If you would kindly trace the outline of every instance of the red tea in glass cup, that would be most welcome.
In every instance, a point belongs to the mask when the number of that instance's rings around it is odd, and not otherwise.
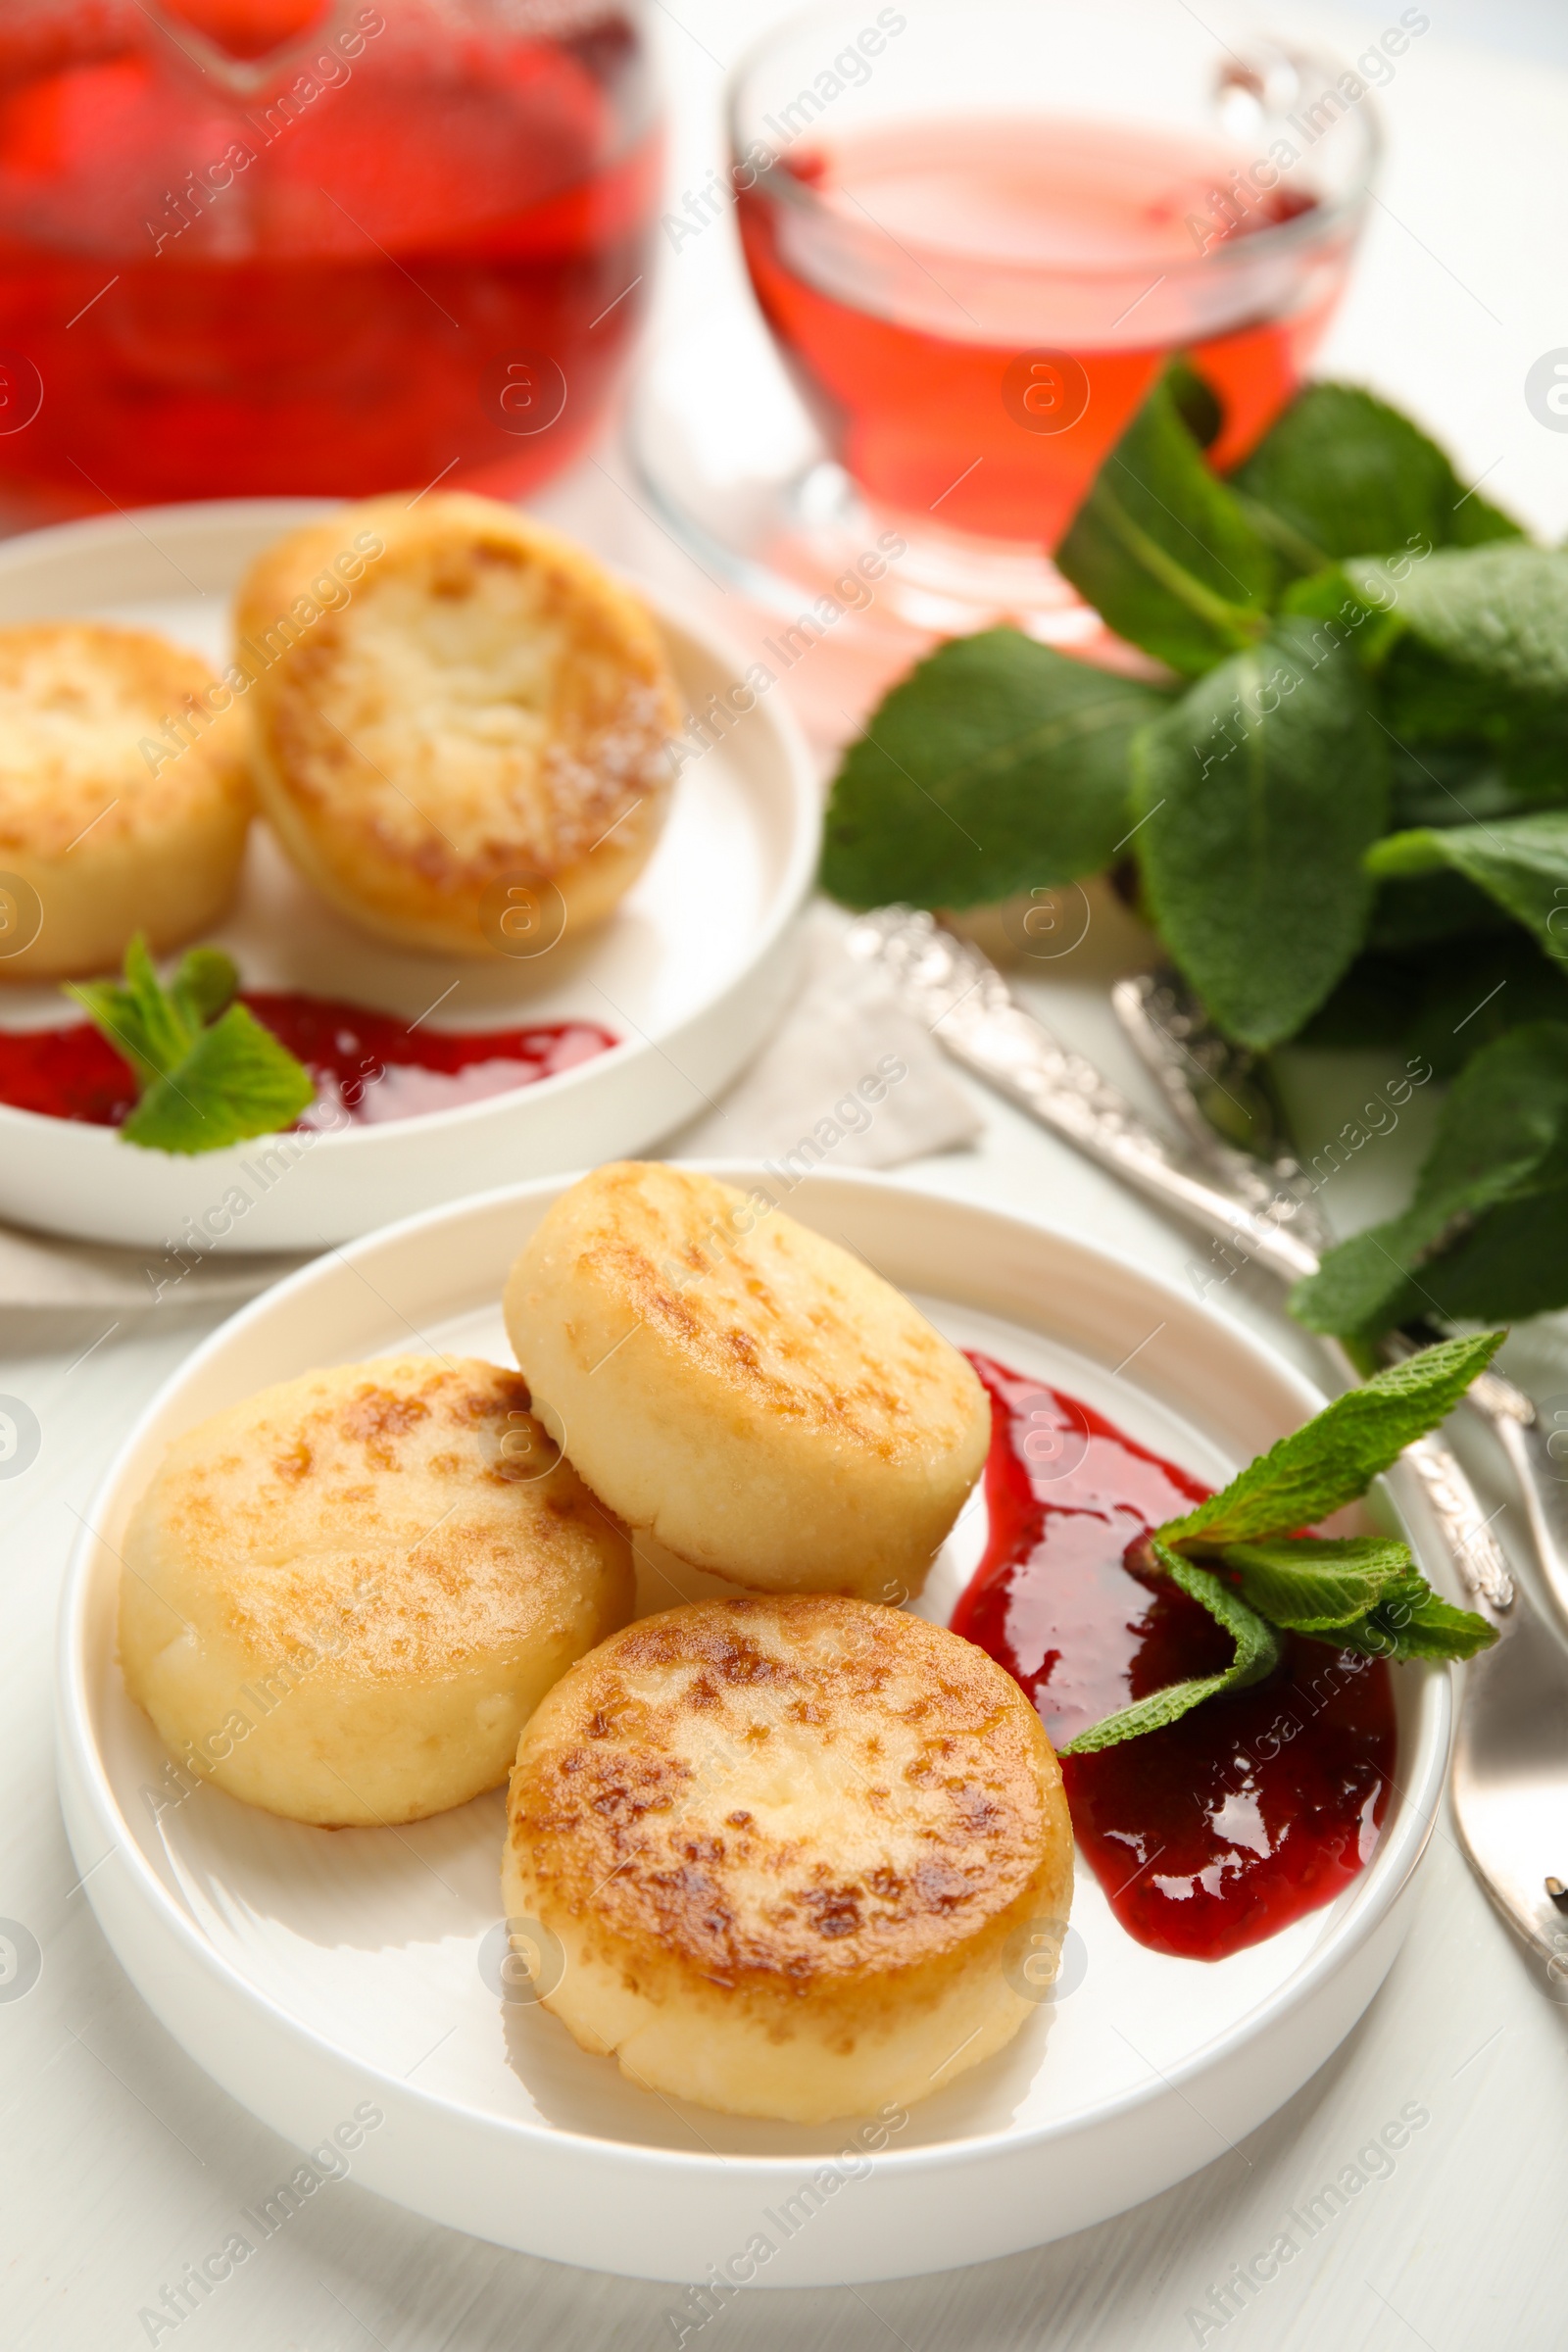
[[[432,482],[515,494],[559,468],[594,430],[623,363],[639,311],[660,163],[651,73],[633,0],[9,0],[0,18],[0,506],[11,523],[101,507],[230,494],[359,495]]]
[[[1366,74],[1289,51],[1231,21],[1225,40],[1177,8],[918,4],[903,9],[826,11],[795,21],[761,46],[735,77],[731,114],[740,229],[753,287],[781,355],[828,448],[868,505],[911,537],[916,569],[940,537],[1052,550],[1162,366],[1184,351],[1217,395],[1222,424],[1209,455],[1222,469],[1245,456],[1298,384],[1341,292],[1362,216],[1377,140]]]

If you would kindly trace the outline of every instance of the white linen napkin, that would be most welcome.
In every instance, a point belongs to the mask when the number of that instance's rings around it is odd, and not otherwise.
[[[714,1107],[656,1148],[664,1157],[771,1159],[793,1179],[816,1167],[881,1168],[974,1141],[983,1125],[974,1103],[918,1019],[906,1012],[878,969],[848,956],[842,943],[850,918],[820,902],[809,911],[803,990],[778,1029]],[[166,1251],[73,1242],[0,1225],[0,1311],[237,1304],[306,1261],[299,1255],[212,1254],[171,1281]]]
[[[796,1177],[812,1167],[886,1168],[923,1154],[973,1143],[984,1124],[973,1102],[922,1023],[903,1005],[879,967],[850,956],[842,946],[852,918],[820,902],[809,910],[803,991],[761,1053],[714,1106],[662,1144],[662,1157],[775,1159]]]
[[[240,1303],[307,1261],[299,1254],[214,1254],[203,1260],[172,1261],[162,1246],[136,1249],[76,1242],[0,1225],[0,1312],[111,1308],[125,1312],[140,1308]]]

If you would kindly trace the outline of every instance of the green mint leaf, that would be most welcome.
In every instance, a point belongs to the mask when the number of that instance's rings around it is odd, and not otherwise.
[[[1222,1672],[1207,1677],[1191,1679],[1155,1690],[1088,1728],[1060,1746],[1057,1752],[1063,1756],[1088,1754],[1162,1729],[1229,1687],[1229,1674]]]
[[[1376,555],[1425,542],[1434,548],[1520,537],[1519,526],[1459,481],[1446,456],[1409,418],[1359,387],[1322,381],[1306,386],[1285,410],[1253,452],[1229,477],[1231,487],[1259,509],[1258,524],[1267,531],[1271,515],[1279,530],[1276,542],[1299,569],[1310,570],[1342,556]]]
[[[1444,941],[1507,936],[1509,925],[1496,904],[1459,872],[1447,869],[1380,878],[1365,941],[1370,952],[1395,952]]]
[[[128,991],[119,982],[102,981],[83,983],[63,983],[63,993],[75,1002],[131,1067],[140,1086],[159,1076],[159,1065],[151,1057],[152,1041],[146,1037]]]
[[[1291,583],[1280,599],[1280,614],[1309,624],[1306,634],[1318,657],[1338,645],[1350,645],[1362,668],[1372,675],[1379,672],[1401,633],[1397,617],[1388,603],[1380,603],[1356,590],[1342,565],[1336,564]]]
[[[1188,365],[1179,361],[1167,368],[1167,381],[1177,412],[1196,443],[1206,452],[1221,434],[1225,419],[1224,406],[1211,385]]]
[[[183,956],[169,993],[192,1033],[218,1017],[233,1000],[239,985],[237,968],[232,958],[222,951],[209,947],[190,950]]]
[[[1472,549],[1441,551],[1407,570],[1402,579],[1385,563],[1352,558],[1344,567],[1353,587],[1376,602],[1393,604],[1408,636],[1459,675],[1494,695],[1555,701],[1568,696],[1568,554],[1513,541]]]
[[[1568,803],[1568,707],[1554,707],[1542,716],[1525,710],[1500,734],[1496,757],[1501,786],[1524,808]],[[1469,813],[1477,819],[1491,813],[1484,808],[1473,808]],[[1510,809],[1500,807],[1496,813],[1512,813]]]
[[[1429,1287],[1423,1299],[1411,1269],[1423,1265],[1424,1253],[1418,1222],[1408,1210],[1405,1215],[1351,1237],[1326,1254],[1316,1274],[1295,1285],[1288,1300],[1292,1315],[1306,1328],[1348,1340],[1375,1341],[1412,1311],[1432,1313],[1437,1299]],[[1411,1299],[1420,1299],[1419,1308],[1410,1308]]]
[[[133,1031],[141,1037],[146,1057],[158,1070],[167,1070],[177,1064],[192,1043],[196,1027],[161,986],[144,935],[137,932],[127,947],[124,964],[124,991]]]
[[[1461,741],[1414,745],[1392,728],[1390,830],[1400,831],[1486,821],[1527,812],[1532,802],[1543,797],[1532,790],[1534,776],[1514,772],[1534,760],[1537,745],[1522,746],[1518,754],[1486,744]],[[1376,714],[1388,727],[1387,701],[1380,695]],[[1568,788],[1568,759],[1562,760],[1562,782]]]
[[[1474,548],[1505,540],[1522,540],[1528,537],[1525,528],[1506,513],[1472,489],[1467,491],[1453,512],[1447,543],[1456,549]]]
[[[76,1001],[131,1065],[141,1086],[177,1064],[187,1051],[200,1024],[187,1018],[184,1009],[162,989],[143,934],[137,932],[126,947],[122,981],[66,985],[65,993]]]
[[[1167,946],[1221,1029],[1249,1046],[1265,1048],[1293,1035],[1327,997],[1360,947],[1373,896],[1363,858],[1383,828],[1387,791],[1387,742],[1373,721],[1367,682],[1348,650],[1315,655],[1303,622],[1294,621],[1266,645],[1229,661],[1192,687],[1179,705],[1137,737],[1132,751],[1138,857],[1149,904]]]
[[[1151,1537],[1152,1564],[1198,1601],[1231,1634],[1237,1646],[1231,1667],[1146,1694],[1064,1743],[1062,1755],[1091,1753],[1163,1728],[1222,1691],[1247,1687],[1273,1672],[1283,1653],[1282,1633],[1291,1631],[1339,1648],[1394,1658],[1468,1656],[1496,1638],[1487,1621],[1433,1594],[1402,1541],[1372,1537],[1338,1539],[1290,1536],[1282,1532],[1355,1500],[1408,1444],[1444,1419],[1501,1342],[1501,1332],[1439,1345],[1350,1391],[1244,1470],[1228,1488]],[[1236,1581],[1230,1584],[1177,1546],[1200,1545]]]
[[[1413,749],[1430,764],[1431,754],[1438,746],[1459,746],[1500,753],[1513,735],[1540,722],[1554,707],[1534,696],[1521,699],[1510,686],[1481,670],[1459,666],[1405,632],[1396,612],[1384,619],[1379,696],[1380,715],[1396,741]]]
[[[1321,1637],[1341,1648],[1351,1648],[1396,1661],[1465,1659],[1495,1642],[1498,1631],[1480,1614],[1457,1607],[1424,1587],[1420,1595],[1393,1596],[1357,1624]]]
[[[1380,1538],[1302,1539],[1227,1546],[1220,1555],[1226,1568],[1237,1574],[1243,1597],[1268,1621],[1333,1646],[1395,1659],[1468,1657],[1496,1640],[1495,1630],[1485,1618],[1446,1602],[1432,1592],[1403,1544]]]
[[[214,1025],[203,1030],[176,1067],[153,1080],[120,1129],[122,1140],[142,1147],[190,1155],[289,1127],[313,1100],[315,1089],[308,1072],[244,1006],[232,1004]]]
[[[1559,637],[1568,609],[1568,556],[1512,541],[1467,550],[1438,551],[1425,560],[1349,558],[1339,567],[1348,598],[1382,609],[1375,649],[1381,673],[1379,714],[1398,743],[1424,748],[1467,742],[1497,755],[1510,792],[1526,801],[1560,801],[1568,788],[1568,654]],[[1286,606],[1324,590],[1310,581],[1286,593]],[[1437,822],[1491,815],[1490,807],[1436,817]]]
[[[1185,371],[1167,369],[1104,463],[1054,561],[1112,629],[1185,674],[1197,675],[1264,635],[1281,568],[1278,555],[1231,490],[1210,469],[1181,409],[1187,394]]]
[[[1236,1592],[1205,1568],[1176,1551],[1155,1537],[1151,1547],[1157,1562],[1190,1596],[1200,1601],[1236,1640],[1237,1654],[1226,1676],[1227,1688],[1243,1688],[1265,1678],[1278,1664],[1283,1651],[1275,1631]]]
[[[1156,1565],[1203,1607],[1235,1638],[1236,1653],[1230,1668],[1210,1676],[1190,1679],[1150,1693],[1077,1735],[1060,1749],[1061,1754],[1088,1754],[1162,1728],[1221,1691],[1253,1684],[1275,1669],[1283,1652],[1279,1635],[1238,1593],[1210,1572],[1167,1548],[1155,1537],[1152,1546]]]
[[[1468,1657],[1496,1642],[1496,1630],[1485,1618],[1451,1604],[1433,1593],[1418,1577],[1419,1592],[1394,1596],[1356,1621],[1322,1633],[1303,1630],[1307,1639],[1322,1641],[1333,1647],[1400,1662],[1417,1659],[1444,1660]]]
[[[1445,870],[1462,877],[1533,933],[1549,956],[1568,961],[1568,810],[1549,810],[1487,823],[1413,830],[1386,837],[1367,854],[1367,870],[1377,878],[1424,876]]]
[[[892,690],[841,763],[827,810],[822,881],[830,895],[857,908],[897,901],[923,906],[962,907],[1103,869],[1128,829],[1128,749],[1135,729],[1167,705],[1160,691],[1057,654],[1006,626],[944,645]]]
[[[1563,967],[1544,956],[1527,934],[1510,924],[1495,936],[1475,936],[1457,956],[1446,942],[1362,956],[1296,1041],[1306,1045],[1357,1051],[1380,1046],[1397,1047],[1415,1066],[1446,1080],[1455,1075],[1471,1054],[1519,1026],[1543,1020],[1568,1021],[1568,982]]]
[[[1437,1257],[1427,1259],[1408,1285],[1420,1305],[1409,1310],[1451,1321],[1490,1319],[1519,1321],[1568,1304],[1568,1185],[1499,1204],[1483,1215]]]
[[[185,1154],[203,1152],[291,1126],[315,1097],[314,1081],[275,1037],[233,1000],[239,976],[231,958],[217,949],[196,949],[185,954],[170,990],[161,985],[143,936],[137,933],[127,948],[122,982],[94,982],[66,990],[132,1065],[140,1098],[119,1130],[122,1142]]]
[[[1334,1400],[1302,1428],[1282,1439],[1220,1492],[1157,1532],[1166,1546],[1199,1543],[1209,1549],[1287,1534],[1320,1521],[1363,1494],[1407,1446],[1446,1419],[1499,1346],[1504,1334],[1492,1332],[1442,1343],[1386,1369]]]
[[[1252,1609],[1275,1625],[1295,1631],[1319,1632],[1350,1624],[1392,1597],[1418,1597],[1428,1592],[1405,1544],[1384,1538],[1358,1537],[1342,1539],[1284,1538],[1224,1545],[1217,1554],[1223,1567],[1235,1576],[1243,1597]]]
[[[1544,1020],[1514,1029],[1477,1053],[1460,1073],[1444,1106],[1440,1125],[1407,1209],[1397,1218],[1355,1236],[1327,1254],[1318,1273],[1295,1287],[1291,1310],[1307,1328],[1369,1341],[1414,1315],[1436,1314],[1446,1319],[1513,1319],[1568,1303],[1568,1024]]]

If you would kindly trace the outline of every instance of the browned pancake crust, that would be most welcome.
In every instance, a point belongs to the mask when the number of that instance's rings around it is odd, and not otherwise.
[[[694,1566],[752,1590],[829,1591],[874,1598],[916,1592],[983,1466],[990,1429],[989,1402],[970,1365],[902,1294],[840,1243],[693,1168],[625,1161],[601,1167],[561,1194],[520,1252],[508,1281],[503,1306],[514,1351],[575,1465],[611,1509]]]
[[[279,644],[252,692],[255,769],[264,808],[296,863],[349,914],[402,944],[472,955],[500,954],[488,894],[517,884],[558,892],[572,923],[600,920],[640,871],[662,827],[673,772],[665,745],[680,716],[662,640],[646,608],[572,542],[495,501],[458,493],[372,501],[285,538],[260,560],[241,589],[236,620],[242,660]],[[352,547],[373,548],[349,593],[331,575],[334,561]],[[323,610],[310,588],[327,580]]]
[[[0,867],[20,877],[42,910],[42,927],[24,952],[0,954],[0,981],[89,975],[117,966],[134,930],[144,931],[155,953],[179,944],[221,914],[234,887],[253,807],[241,712],[199,657],[151,633],[81,620],[0,628]]]
[[[712,1988],[848,1991],[860,1983],[923,1970],[1037,1909],[1065,1908],[1071,1849],[1058,1769],[1034,1712],[1010,1678],[978,1648],[915,1617],[851,1600],[818,1595],[701,1602],[630,1626],[578,1664],[547,1700],[523,1738],[510,1794],[510,1838],[527,1864],[545,1918],[569,1917],[637,1984],[650,1990],[674,1971]],[[770,1750],[786,1739],[816,1746],[844,1793],[826,1804],[810,1843],[775,1835],[765,1823]],[[746,1802],[748,1778],[765,1793]]]
[[[564,1462],[533,1493],[513,1481],[502,1446],[520,1428],[545,1460],[558,1450],[528,1415],[529,1391],[520,1375],[483,1361],[390,1357],[343,1374],[308,1375],[235,1407],[217,1446],[180,1441],[145,1503],[156,1514],[158,1546],[222,1565],[216,1600],[224,1633],[266,1654],[283,1654],[334,1627],[352,1636],[351,1664],[356,1678],[390,1678],[449,1671],[469,1653],[525,1636],[553,1598],[536,1574],[519,1578],[519,1542],[566,1571],[579,1526],[597,1542],[606,1516]],[[376,1587],[373,1607],[355,1604],[355,1591],[368,1581]],[[127,1553],[140,1556],[142,1522],[127,1536]]]
[[[745,1196],[692,1170],[627,1161],[594,1171],[592,1206],[577,1222],[570,1243],[575,1276],[624,1311],[627,1326],[662,1335],[766,1417],[795,1423],[891,1463],[956,1442],[972,1412],[972,1375],[930,1324],[895,1293],[886,1295],[901,1310],[876,1329],[877,1355],[867,1352],[863,1267],[842,1250],[778,1213],[757,1222],[742,1244],[715,1217],[714,1205],[742,1207]],[[802,1299],[802,1253],[810,1267],[810,1296]],[[701,1217],[717,1237],[694,1238],[691,1228]]]
[[[120,1653],[127,1687],[176,1753],[237,1796],[296,1818],[332,1823],[411,1820],[463,1801],[506,1778],[526,1716],[564,1670],[630,1612],[634,1584],[625,1538],[529,1412],[529,1390],[518,1375],[481,1360],[406,1355],[304,1375],[233,1406],[176,1440],[133,1512],[124,1537]]]

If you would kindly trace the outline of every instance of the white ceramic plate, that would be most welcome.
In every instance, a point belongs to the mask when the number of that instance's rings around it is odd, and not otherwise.
[[[917,2105],[885,2153],[839,2162],[855,2125],[808,2129],[727,2118],[639,2091],[539,2008],[503,2007],[496,1976],[503,1793],[405,1830],[328,1832],[286,1823],[204,1788],[176,1805],[153,1727],[126,1699],[113,1652],[120,1531],[169,1439],[220,1407],[303,1369],[418,1344],[510,1358],[497,1299],[513,1255],[562,1186],[544,1181],[421,1216],[302,1271],[233,1318],[171,1379],[110,1474],[69,1576],[60,1634],[59,1766],[65,1820],[95,1911],[128,1974],[176,2039],[231,2093],[302,2148],[316,2148],[367,2099],[385,2117],[351,2158],[361,2181],[446,2224],[535,2254],[640,2276],[697,2281],[764,2233],[777,2249],[758,2275],[768,2285],[839,2282],[930,2271],[1002,2255],[1098,2222],[1210,2162],[1289,2097],[1346,2034],[1379,1984],[1404,1933],[1403,1898],[1441,1797],[1452,1721],[1447,1669],[1398,1668],[1399,1762],[1380,1847],[1352,1889],[1262,1944],[1213,1964],[1164,1958],[1127,1937],[1084,1867],[1071,1915],[1080,1943],[1064,1986],[998,2056]],[[810,1177],[789,1198],[789,1212],[863,1252],[951,1335],[1067,1387],[1140,1439],[1216,1484],[1322,1402],[1300,1376],[1212,1310],[1090,1247],[1020,1220],[867,1177]],[[984,1508],[975,1500],[940,1559],[921,1610],[944,1621],[983,1544]],[[1391,1486],[1429,1577],[1446,1579],[1443,1550],[1414,1489],[1396,1473]]]
[[[0,1106],[0,1216],[46,1230],[105,1242],[254,1250],[319,1248],[466,1193],[636,1152],[703,1109],[760,1042],[783,1008],[797,974],[797,922],[819,854],[820,797],[810,757],[780,694],[758,702],[711,750],[682,767],[663,837],[645,871],[610,922],[534,959],[489,963],[399,953],[337,916],[289,867],[264,824],[254,827],[238,902],[215,938],[234,954],[246,986],[306,989],[441,1027],[476,1029],[575,1018],[598,1022],[622,1040],[612,1052],[532,1086],[422,1116],[184,1158],[123,1146],[114,1132]],[[286,530],[332,510],[330,502],[259,500],[155,510],[36,532],[0,547],[0,622],[85,615],[157,629],[220,662],[227,658],[231,591],[258,553]],[[681,696],[692,710],[742,676],[746,661],[654,590],[641,589],[662,625]],[[0,985],[0,1026],[56,1026],[73,1013],[54,987]]]

